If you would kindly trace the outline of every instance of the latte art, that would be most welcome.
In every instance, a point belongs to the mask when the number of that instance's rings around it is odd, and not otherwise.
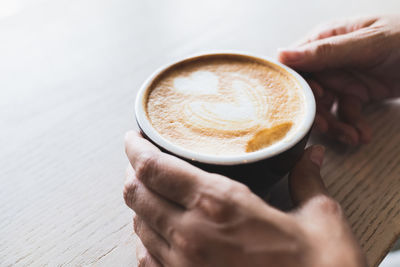
[[[186,103],[184,106],[182,121],[189,127],[202,131],[206,130],[216,135],[239,135],[244,132],[248,132],[255,129],[259,126],[259,122],[267,111],[266,97],[262,95],[262,87],[255,81],[251,81],[244,76],[233,73],[229,73],[224,76],[228,81],[225,90],[225,94],[218,92],[218,87],[214,92],[207,100],[202,100]],[[192,79],[192,83],[196,83],[197,76],[195,72]],[[219,80],[218,74],[209,73],[213,75]],[[203,94],[208,95],[208,89]]]
[[[211,58],[204,60],[194,60],[183,63],[168,70],[152,83],[146,101],[147,115],[154,128],[166,139],[184,148],[206,154],[221,155],[236,155],[255,151],[274,144],[288,136],[295,130],[304,112],[304,97],[298,84],[285,72],[277,67],[264,62],[232,58]]]

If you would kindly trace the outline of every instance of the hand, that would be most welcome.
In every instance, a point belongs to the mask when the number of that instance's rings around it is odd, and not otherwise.
[[[294,47],[280,50],[278,57],[281,62],[305,74],[317,100],[317,113],[315,125],[319,131],[350,145],[356,145],[369,142],[372,136],[370,127],[362,116],[362,109],[369,103],[400,96],[400,16],[376,16],[341,20],[318,27],[305,38],[297,43]],[[337,103],[337,114],[331,110],[335,103]]]
[[[338,204],[327,195],[319,173],[323,158],[324,148],[318,145],[307,149],[290,176],[290,187],[293,199],[297,205],[297,209],[289,213],[282,212],[270,206],[251,192],[246,186],[220,175],[205,172],[179,159],[161,152],[154,146],[135,132],[129,132],[126,137],[126,152],[133,168],[129,170],[124,190],[125,203],[137,213],[134,219],[134,229],[146,249],[145,255],[139,258],[139,266],[219,266],[306,266],[310,267],[339,266],[366,266],[360,248],[353,236]]]

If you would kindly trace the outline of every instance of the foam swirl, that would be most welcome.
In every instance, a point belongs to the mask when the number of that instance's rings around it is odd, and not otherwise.
[[[230,84],[226,84],[225,91],[225,95],[230,95],[222,102],[219,100],[224,98],[223,92],[214,91],[215,93],[207,98],[207,100],[202,100],[186,103],[184,106],[182,114],[182,122],[188,126],[198,130],[211,132],[216,135],[224,134],[225,135],[239,135],[244,132],[248,132],[257,128],[262,120],[263,114],[266,114],[268,106],[261,92],[262,87],[253,80],[253,82],[245,76],[234,74],[230,74]],[[186,84],[201,84],[199,77],[204,75],[200,75],[196,72],[186,79],[191,82]],[[211,90],[204,90],[202,94],[208,94]],[[191,89],[186,91],[194,92],[195,90]]]

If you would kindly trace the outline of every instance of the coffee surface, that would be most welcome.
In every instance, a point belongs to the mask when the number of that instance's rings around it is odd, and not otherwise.
[[[146,100],[146,110],[148,118],[155,129],[167,140],[186,149],[206,154],[217,155],[238,155],[262,149],[284,139],[296,130],[304,114],[305,104],[304,95],[297,81],[283,69],[267,62],[241,56],[220,56],[216,57],[197,58],[178,64],[168,69],[160,75],[151,83]]]

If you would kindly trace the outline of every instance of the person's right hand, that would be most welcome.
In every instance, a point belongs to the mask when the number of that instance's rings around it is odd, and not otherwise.
[[[337,21],[317,28],[304,39],[291,48],[281,49],[278,56],[281,62],[299,71],[304,72],[317,100],[317,113],[315,125],[320,132],[327,134],[344,143],[351,145],[356,145],[369,142],[371,138],[371,129],[362,116],[362,110],[365,105],[371,102],[400,96],[400,16],[378,16],[350,19]],[[335,102],[337,102],[337,114],[331,110]]]
[[[291,196],[296,208],[290,212],[283,212],[269,205],[249,190],[246,186],[221,175],[206,172],[193,166],[182,160],[162,152],[138,133],[130,132],[126,135],[126,152],[131,165],[128,169],[124,192],[124,198],[127,205],[135,211],[134,229],[145,248],[139,242],[138,266],[169,267],[237,266],[322,267],[357,267],[366,266],[365,258],[357,241],[353,235],[339,204],[329,196],[320,175],[320,168],[323,162],[324,148],[320,146],[307,148],[289,176],[289,185]]]

